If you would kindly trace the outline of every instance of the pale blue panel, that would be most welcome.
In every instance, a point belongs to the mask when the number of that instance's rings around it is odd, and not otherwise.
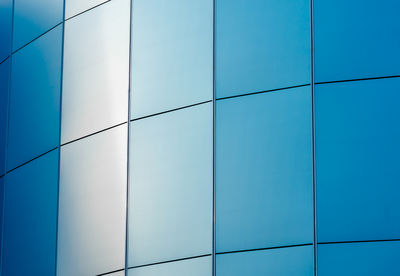
[[[13,0],[1,0],[0,3],[0,27],[1,25],[0,32],[0,62],[4,60],[10,53],[11,48],[11,44],[12,22],[12,12]]]
[[[108,0],[65,0],[65,18],[67,19],[73,16],[88,10],[107,1]]]
[[[128,117],[129,56],[130,0],[113,0],[107,3],[69,20],[65,24],[62,104],[62,119],[61,144],[65,143],[127,121]]]
[[[207,254],[211,254],[212,238],[212,102],[132,122],[130,142],[130,161],[129,238],[128,265],[133,266]]]
[[[2,267],[4,276],[13,275],[30,275],[55,276],[56,241],[57,207],[58,175],[58,162],[59,155],[58,150],[55,150],[7,174],[6,179],[5,194],[3,242],[4,240]]]
[[[5,160],[6,140],[8,120],[8,101],[9,89],[10,67],[11,62],[9,58],[0,64],[0,175],[4,174],[5,170]]]
[[[154,265],[132,269],[128,270],[128,276],[184,276],[212,276],[212,259],[211,255],[206,257],[203,257],[186,260]]]
[[[13,50],[17,49],[36,38],[62,21],[63,17],[63,0],[14,0],[14,14],[13,37]]]
[[[310,5],[309,0],[300,0],[296,1],[286,0],[216,0],[216,86],[218,98],[291,86],[306,84],[310,82]]]
[[[131,96],[131,117],[136,118],[212,99],[213,91],[213,0],[134,0],[132,4],[132,82],[134,83]]]
[[[393,241],[391,242],[375,242],[340,244],[328,244],[318,245],[318,276],[353,276],[357,275],[368,276],[375,276],[379,275],[390,276],[396,276],[400,275],[399,257],[400,255],[400,241]]]
[[[257,251],[234,253],[216,255],[216,276],[269,276],[313,276],[313,246],[299,246],[301,247],[282,248]]]
[[[12,66],[9,125],[7,161],[7,169],[10,169],[39,155],[57,146],[59,142],[60,100],[61,56],[61,51],[62,27],[59,26],[21,50],[14,54],[12,60]]]
[[[60,179],[57,259],[57,276],[80,276],[97,275],[107,272],[118,270],[125,267],[125,245],[126,211],[127,165],[127,124],[125,124],[62,146],[60,155]]]
[[[315,50],[315,79],[318,82],[396,75],[400,75],[400,22],[399,17],[400,1],[396,0],[349,0],[315,0],[314,5]]]
[[[316,125],[316,145],[318,240],[322,242],[400,238],[400,188],[399,184],[400,150],[400,128],[398,127],[400,118],[400,78],[317,85],[315,89]]]
[[[311,99],[310,86],[280,91],[217,101],[216,112],[216,251],[220,252],[276,246],[309,243],[313,241],[312,165],[311,128]]]

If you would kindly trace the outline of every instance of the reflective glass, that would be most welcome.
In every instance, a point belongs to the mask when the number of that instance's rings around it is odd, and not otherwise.
[[[13,37],[13,50],[17,49],[31,41],[61,22],[63,18],[63,0],[14,0],[14,14]]]
[[[0,227],[1,227],[0,229],[4,229],[2,228],[3,224],[3,213],[4,191],[4,186],[5,182],[4,181],[4,177],[0,177]],[[0,248],[2,248],[2,235],[0,235]]]
[[[310,83],[310,7],[309,0],[300,0],[296,1],[286,0],[216,0],[216,90],[217,98],[247,93],[305,84]]]
[[[7,174],[6,179],[4,213],[3,246],[2,275],[36,275],[51,276],[55,275],[57,207],[58,175],[58,161],[59,155],[58,150],[55,150]]]
[[[4,60],[10,53],[11,44],[12,22],[12,12],[13,0],[1,0],[0,3],[0,42],[1,40],[0,47],[0,62]]]
[[[315,89],[317,189],[318,240],[322,242],[367,240],[400,238],[400,188],[399,184],[400,146],[400,129],[398,125],[400,117],[400,111],[398,107],[400,100],[400,78],[317,85]]]
[[[369,276],[383,275],[388,276],[395,276],[400,275],[399,257],[400,255],[400,241],[394,241],[392,242],[374,242],[356,243],[328,244],[318,245],[318,275],[325,276],[352,276],[356,275]]]
[[[5,158],[6,140],[8,120],[7,121],[8,115],[8,102],[9,88],[10,66],[10,59],[6,59],[3,63],[0,64],[0,175],[4,174],[5,170]]]
[[[59,211],[58,244],[58,255],[57,276],[78,276],[95,275],[124,268],[125,248],[125,240],[127,152],[127,126],[123,125],[61,147]]]
[[[299,247],[295,247],[274,249],[226,254],[216,255],[216,276],[242,276],[246,275],[257,276],[271,275],[288,276],[313,276],[313,246],[301,246]]]
[[[212,99],[213,89],[213,0],[193,0],[189,1],[183,0],[135,0],[132,4],[132,78],[133,84],[131,98],[131,117],[135,118],[192,104]]]
[[[71,17],[94,7],[107,1],[108,0],[65,0],[65,16],[67,19]],[[114,18],[117,19],[117,17]]]
[[[333,1],[315,0],[314,5],[315,53],[315,78],[317,82],[397,75],[400,75],[400,23],[399,19],[400,1],[396,0],[351,0],[337,0]]]
[[[108,276],[125,276],[125,271],[120,271],[118,272],[113,273],[109,274],[105,274]]]
[[[128,254],[129,266],[134,266],[151,263],[207,254],[211,254],[212,238],[212,109],[212,103],[208,103],[132,122],[130,148],[130,172],[129,229],[129,250]]]
[[[129,45],[129,0],[113,0],[66,22],[65,29],[64,51],[62,129],[62,143],[64,143],[123,122],[127,120],[128,116]]]
[[[212,259],[211,255],[206,257],[203,257],[186,260],[160,264],[142,267],[128,270],[128,276],[184,276],[212,276]]]
[[[10,169],[27,161],[57,146],[59,142],[60,100],[62,25],[58,27],[36,40],[13,55],[12,62],[9,123],[7,162],[7,168]]]
[[[291,89],[217,101],[216,110],[216,251],[220,252],[276,246],[308,243],[313,241],[312,165],[311,134],[311,95],[309,87]]]

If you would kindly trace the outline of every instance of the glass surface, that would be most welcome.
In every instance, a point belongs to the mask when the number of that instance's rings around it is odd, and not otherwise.
[[[203,257],[186,260],[167,263],[136,268],[128,270],[128,276],[184,276],[212,276],[212,256],[207,256]]]
[[[118,272],[113,273],[109,274],[105,274],[108,276],[125,276],[125,271],[120,271]]]
[[[2,175],[0,178],[0,226],[2,230],[3,228],[3,212],[4,204],[3,206],[4,198],[4,185],[5,183],[4,178]],[[2,248],[2,234],[0,237],[0,248]]]
[[[311,131],[311,99],[310,86],[288,90],[241,97],[217,101],[216,110],[216,251],[221,252],[308,243],[313,242],[312,164]]]
[[[8,102],[9,88],[10,66],[10,59],[6,59],[3,63],[0,64],[0,175],[4,174],[5,170],[5,159],[6,139],[8,123]]]
[[[62,21],[63,17],[63,0],[14,0],[14,13],[13,36],[13,50],[16,50],[50,29]]]
[[[399,184],[400,146],[400,129],[398,125],[400,114],[398,106],[400,99],[400,78],[375,80],[319,85],[315,86],[316,139],[318,241],[322,242],[341,241],[350,241],[400,238],[400,188]]]
[[[7,163],[7,168],[10,169],[44,153],[57,146],[59,142],[59,127],[61,67],[61,54],[62,26],[59,26],[22,49],[13,55],[12,62],[10,105]]]
[[[208,103],[189,108],[167,113],[133,122],[131,127],[130,158],[129,242],[128,261],[129,266],[134,266],[207,254],[211,254],[212,237],[212,103]]]
[[[68,21],[65,26],[63,84],[62,119],[62,143],[70,141],[126,121],[128,117],[129,44],[129,0],[114,0]]]
[[[73,16],[88,10],[107,1],[108,0],[65,0],[65,15],[66,19],[67,19]],[[114,18],[117,19],[117,17]]]
[[[399,19],[400,1],[396,0],[357,0],[349,1],[345,0],[325,1],[319,0],[314,2],[315,54],[315,78],[317,82],[397,75],[400,75],[400,23]]]
[[[217,98],[247,93],[305,84],[310,83],[310,7],[309,0],[292,1],[288,0],[216,0],[216,86]]]
[[[313,276],[313,246],[299,246],[301,247],[282,248],[257,251],[244,252],[216,255],[216,276],[242,276],[246,275],[257,276],[271,275],[288,276]]]
[[[318,275],[325,276],[352,276],[356,275],[369,276],[383,275],[388,276],[395,276],[400,275],[400,266],[398,265],[400,253],[400,241],[393,241],[391,242],[373,242],[341,244],[328,244],[318,245]]]
[[[1,40],[0,47],[0,62],[4,60],[10,53],[11,44],[12,22],[12,12],[13,0],[1,0],[0,3],[0,42]]]
[[[54,150],[43,156],[7,174],[6,178],[5,191],[3,243],[2,275],[36,275],[51,276],[55,275],[57,216],[58,171],[59,154],[58,150]]]
[[[59,211],[58,244],[58,259],[57,276],[78,276],[95,275],[124,268],[125,248],[125,240],[127,152],[127,126],[123,125],[61,147]]]
[[[132,4],[132,79],[133,83],[131,97],[131,117],[136,118],[212,99],[213,93],[213,0],[193,0],[189,1],[179,0],[134,0]]]

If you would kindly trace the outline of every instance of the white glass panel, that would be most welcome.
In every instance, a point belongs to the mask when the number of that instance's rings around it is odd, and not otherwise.
[[[58,276],[81,276],[94,275],[123,268],[125,255],[125,225],[126,203],[127,126],[123,125],[61,147],[59,212],[58,255]]]
[[[184,276],[212,276],[212,260],[211,256],[205,257],[197,258],[186,260],[167,263],[131,269],[128,272],[128,276]]]
[[[212,104],[208,103],[190,108],[180,110],[132,122],[131,132],[130,151],[129,250],[129,266],[134,266],[207,254],[211,253],[212,227]]]
[[[62,111],[62,143],[70,141],[117,124],[127,120],[128,97],[129,55],[129,0],[114,0],[68,21],[65,26],[64,65]]]
[[[77,14],[85,11],[98,5],[107,1],[108,0],[65,0],[65,18],[69,18]]]
[[[133,118],[140,117],[212,99],[213,85],[212,75],[213,57],[213,0],[207,0],[134,0],[132,10],[132,64],[132,77],[133,81],[131,113]]]

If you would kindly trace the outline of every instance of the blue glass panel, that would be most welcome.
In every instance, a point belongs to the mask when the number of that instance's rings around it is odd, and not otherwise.
[[[328,244],[318,245],[318,275],[325,276],[356,276],[354,275],[371,276],[381,275],[390,276],[396,276],[400,275],[399,257],[400,255],[400,241],[393,241],[391,242],[373,242],[341,244]]]
[[[34,39],[43,33],[61,22],[63,17],[63,0],[14,0],[14,15],[13,38],[13,50],[17,49]]]
[[[4,229],[2,228],[3,222],[3,211],[4,193],[4,186],[5,180],[4,182],[4,177],[0,177],[0,229]],[[0,248],[2,248],[2,235],[0,235]]]
[[[311,132],[311,100],[310,87],[303,87],[276,92],[272,92],[217,101],[216,112],[216,251],[220,252],[276,246],[309,243],[313,241],[312,172]]]
[[[130,183],[129,238],[128,265],[133,266],[208,254],[212,252],[212,144],[212,103],[208,103],[139,120],[132,122],[130,142]]]
[[[212,276],[212,256],[207,257],[203,257],[186,260],[154,265],[137,268],[128,270],[128,276],[184,276]]]
[[[216,256],[216,276],[242,276],[246,275],[257,276],[271,275],[288,276],[313,276],[313,246],[299,246],[301,247],[282,248],[257,251],[223,254]]]
[[[400,114],[399,104],[400,100],[400,78],[317,85],[315,89],[316,123],[317,201],[318,240],[322,242],[327,241],[349,241],[380,239],[400,238],[400,188],[399,184],[400,148],[400,129],[398,125]]]
[[[400,75],[400,23],[399,19],[400,1],[396,0],[385,0],[381,1],[375,0],[337,0],[333,1],[315,0],[314,4],[315,48],[315,78],[317,82],[397,75]]]
[[[59,26],[13,55],[12,66],[10,105],[9,133],[7,158],[7,168],[10,169],[39,155],[57,146],[59,139],[59,129],[61,61],[61,49],[62,27]]]
[[[132,75],[133,87],[131,97],[131,117],[135,118],[192,104],[212,99],[213,89],[213,0],[193,0],[189,1],[175,0],[134,0],[132,4]]]
[[[300,0],[296,1],[286,0],[216,0],[216,86],[218,98],[228,96],[305,84],[310,83],[310,5],[308,0]]]
[[[4,174],[5,168],[5,158],[6,140],[8,119],[8,102],[9,88],[10,66],[10,59],[6,60],[0,64],[0,175]]]
[[[0,3],[0,41],[1,41],[0,46],[0,62],[4,60],[10,53],[11,44],[12,22],[12,8],[13,0],[1,0]]]
[[[4,218],[4,226],[3,271],[3,275],[36,275],[51,276],[55,275],[56,232],[57,212],[58,168],[58,150],[55,150],[11,172],[6,176]]]

